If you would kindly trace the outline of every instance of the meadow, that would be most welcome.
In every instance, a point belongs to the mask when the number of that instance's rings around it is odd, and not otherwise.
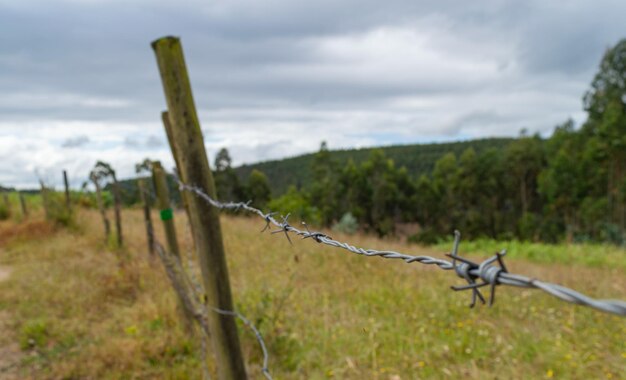
[[[270,352],[269,369],[275,379],[438,379],[462,377],[468,379],[554,379],[626,378],[626,319],[566,303],[535,290],[500,287],[493,307],[479,305],[470,310],[468,292],[452,292],[449,286],[464,284],[454,273],[429,266],[360,256],[305,240],[294,239],[293,246],[283,236],[260,232],[264,223],[253,217],[222,215],[222,227],[236,308],[261,330]],[[39,211],[24,220],[12,219],[0,222],[0,268],[5,274],[0,282],[0,379],[184,379],[201,377],[201,362],[199,345],[180,321],[176,298],[158,258],[149,258],[141,210],[129,209],[123,211],[126,246],[120,250],[104,242],[101,222],[96,210],[79,210],[76,224],[66,229],[45,222]],[[508,270],[574,288],[593,297],[626,299],[626,251],[605,245],[552,245],[483,241],[461,243],[461,252],[478,261],[509,245]],[[363,247],[442,257],[451,245],[424,247],[395,240],[329,232],[334,238]],[[239,322],[241,340],[250,378],[261,378],[262,355],[254,335]],[[177,211],[175,218],[183,253],[190,263],[195,259],[185,214]],[[155,224],[159,241],[164,241],[160,224]],[[197,265],[190,264],[190,271],[197,271]]]

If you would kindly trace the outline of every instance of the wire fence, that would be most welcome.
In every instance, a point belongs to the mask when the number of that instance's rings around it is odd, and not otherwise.
[[[270,231],[271,234],[283,234],[292,245],[290,234],[322,244],[346,250],[359,255],[401,260],[408,264],[416,262],[427,265],[434,265],[443,270],[454,270],[457,276],[465,280],[467,285],[450,287],[456,291],[471,290],[471,300],[470,307],[474,307],[477,301],[493,305],[497,286],[502,285],[539,289],[561,300],[621,316],[626,316],[626,301],[595,299],[563,286],[542,281],[526,276],[510,273],[503,260],[507,250],[501,251],[479,263],[474,262],[458,255],[461,233],[456,230],[452,251],[447,255],[452,261],[426,256],[417,256],[389,250],[378,250],[361,248],[335,239],[322,232],[310,230],[303,221],[304,231],[293,226],[288,223],[289,214],[276,218],[277,213],[273,212],[266,213],[250,205],[251,202],[221,202],[210,197],[199,187],[186,184],[177,179],[180,191],[186,191],[194,194],[213,206],[221,210],[246,211],[255,214],[264,220],[265,224],[261,232]],[[263,359],[261,371],[266,379],[272,379],[269,369],[269,356],[266,344],[259,330],[243,315],[237,311],[221,309],[207,305],[202,285],[194,276],[192,260],[188,262],[189,272],[183,268],[180,258],[172,254],[155,241],[155,249],[162,262],[175,290],[183,304],[201,328],[203,337],[201,342],[203,357],[207,357],[210,334],[207,317],[209,312],[215,312],[219,314],[237,318],[253,332],[263,354]],[[490,287],[488,302],[480,291],[482,287]],[[203,370],[205,380],[210,378],[208,366],[205,360]]]
[[[507,250],[499,251],[493,256],[479,263],[471,261],[458,255],[458,251],[461,234],[456,230],[452,252],[445,256],[451,257],[451,261],[425,256],[418,256],[387,250],[380,250],[360,248],[345,242],[338,241],[321,232],[309,230],[307,225],[303,222],[304,230],[295,227],[289,224],[289,214],[276,218],[277,213],[273,212],[266,213],[250,205],[251,202],[221,202],[210,197],[199,187],[187,184],[177,180],[180,191],[186,191],[196,195],[214,207],[224,210],[243,210],[257,215],[265,221],[265,226],[260,232],[270,230],[272,234],[284,234],[291,244],[290,234],[306,239],[311,239],[318,243],[346,250],[359,255],[389,259],[403,260],[406,264],[416,262],[428,265],[434,265],[444,270],[454,270],[457,275],[468,283],[462,286],[451,286],[454,291],[472,291],[470,307],[474,306],[479,299],[483,304],[487,302],[479,288],[486,287],[490,289],[488,302],[490,306],[494,303],[497,285],[505,285],[524,288],[539,289],[561,300],[575,304],[590,307],[604,312],[626,317],[626,302],[620,300],[602,299],[595,299],[569,288],[522,275],[510,273],[503,260]]]

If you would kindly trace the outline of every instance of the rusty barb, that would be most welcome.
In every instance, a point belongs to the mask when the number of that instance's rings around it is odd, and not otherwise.
[[[283,233],[292,245],[289,232],[306,239],[310,238],[318,243],[344,249],[356,254],[370,257],[375,256],[387,259],[397,259],[409,263],[417,262],[427,265],[434,265],[444,270],[454,270],[457,275],[465,280],[468,284],[461,286],[453,286],[452,289],[456,291],[471,290],[472,296],[470,307],[475,306],[477,299],[486,304],[485,298],[479,289],[490,285],[489,305],[494,304],[496,287],[500,285],[539,289],[555,297],[567,302],[589,307],[608,313],[626,317],[626,302],[620,300],[600,299],[595,299],[560,285],[544,282],[525,276],[510,273],[505,265],[503,260],[506,250],[501,251],[480,263],[474,262],[459,256],[460,233],[455,230],[455,238],[452,252],[446,255],[452,259],[451,261],[425,256],[416,256],[388,250],[382,250],[366,249],[354,246],[348,243],[338,241],[323,233],[309,231],[308,226],[304,224],[306,231],[301,230],[288,223],[289,213],[279,221],[274,218],[275,212],[265,213],[258,209],[250,206],[250,202],[234,202],[222,203],[210,197],[199,187],[186,184],[178,180],[179,190],[193,193],[218,209],[243,210],[257,215],[267,223],[261,232],[270,229],[270,225],[276,226],[276,230],[271,231],[272,234]]]

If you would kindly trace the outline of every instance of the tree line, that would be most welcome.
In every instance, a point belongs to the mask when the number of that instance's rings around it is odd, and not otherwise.
[[[429,243],[448,236],[455,229],[460,229],[469,238],[521,239],[552,242],[561,241],[606,241],[623,245],[626,236],[626,40],[622,40],[604,55],[597,73],[583,99],[588,118],[578,129],[570,119],[556,127],[550,138],[544,138],[523,132],[502,149],[487,149],[478,153],[471,147],[459,154],[449,152],[438,159],[431,173],[414,178],[405,167],[399,167],[380,150],[373,150],[367,160],[358,164],[351,160],[341,166],[332,156],[324,142],[312,160],[311,169],[313,180],[309,186],[300,189],[294,183],[284,195],[270,201],[268,178],[258,171],[251,172],[248,187],[242,187],[230,165],[230,158],[225,148],[219,153],[215,163],[218,194],[225,199],[251,199],[262,207],[266,205],[274,211],[288,212],[309,222],[328,227],[333,226],[347,216],[353,217],[361,229],[383,236],[393,234],[401,223],[416,223],[421,227],[413,239]]]

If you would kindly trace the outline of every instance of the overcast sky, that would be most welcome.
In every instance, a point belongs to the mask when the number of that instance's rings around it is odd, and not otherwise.
[[[221,146],[229,149],[236,165],[315,151],[323,139],[333,148],[443,141],[496,136],[516,136],[522,128],[548,136],[555,125],[571,117],[579,123],[585,119],[581,99],[592,79],[604,51],[626,35],[626,1],[545,1],[289,0],[200,0],[196,1],[126,0],[0,0],[0,185],[22,187],[35,186],[38,174],[52,184],[61,185],[61,168],[68,169],[73,185],[78,187],[98,158],[112,163],[122,178],[133,175],[134,164],[146,157],[162,160],[168,169],[173,164],[160,118],[165,102],[150,41],[165,35],[181,36],[210,160]]]

